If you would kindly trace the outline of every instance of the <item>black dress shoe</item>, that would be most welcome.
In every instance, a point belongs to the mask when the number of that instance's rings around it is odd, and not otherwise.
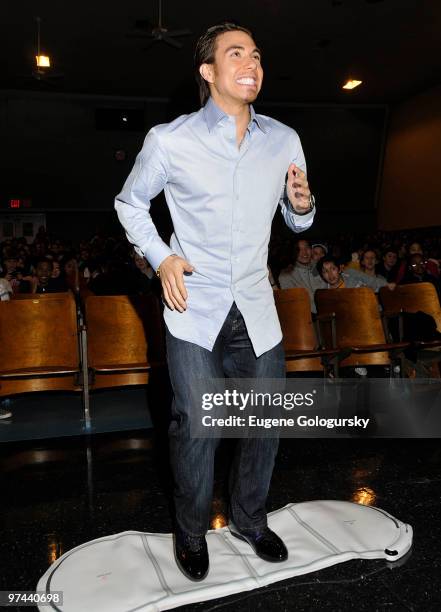
[[[233,536],[234,536],[249,543],[256,555],[265,560],[271,562],[280,562],[285,561],[288,557],[288,552],[286,547],[282,540],[270,529],[266,527],[252,534],[240,532],[233,523],[229,523],[229,529]]]
[[[187,535],[178,529],[174,534],[174,553],[176,562],[179,568],[186,577],[193,581],[201,581],[206,577],[209,567],[209,559],[207,546],[205,536],[197,537]]]

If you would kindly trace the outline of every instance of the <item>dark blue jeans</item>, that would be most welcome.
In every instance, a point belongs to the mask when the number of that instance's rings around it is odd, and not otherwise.
[[[213,490],[214,457],[220,438],[195,438],[190,436],[189,413],[193,410],[200,410],[200,406],[192,406],[191,391],[196,380],[231,377],[238,378],[285,378],[285,360],[282,342],[257,358],[247,332],[244,320],[234,302],[211,352],[193,343],[176,338],[166,331],[167,358],[174,395],[172,406],[172,419],[168,432],[169,436],[171,464],[174,476],[174,496],[177,524],[186,533],[196,536],[204,535],[208,530]],[[229,477],[229,517],[240,530],[250,533],[268,525],[265,505],[280,438],[239,438]]]

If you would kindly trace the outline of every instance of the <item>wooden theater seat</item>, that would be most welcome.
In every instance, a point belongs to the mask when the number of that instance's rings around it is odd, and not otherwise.
[[[401,313],[416,313],[420,311],[430,315],[435,321],[437,331],[441,333],[441,307],[437,292],[432,283],[424,282],[411,284],[398,285],[394,292],[386,291],[382,288],[379,292],[385,315],[390,319],[399,317],[398,333],[399,340],[403,340],[404,324]],[[412,345],[413,351],[407,356],[417,365],[420,376],[429,375],[419,368],[422,362],[431,363],[431,369],[430,376],[436,378],[441,377],[441,355],[440,351],[441,339],[435,339],[413,338]],[[416,330],[415,336],[419,336]]]
[[[390,354],[392,350],[395,356],[408,346],[408,343],[387,343],[377,300],[373,290],[364,286],[359,288],[321,289],[316,291],[315,298],[319,315],[335,315],[336,346],[340,348],[351,347],[352,353],[339,364],[344,367],[349,366],[390,365]],[[323,342],[326,348],[333,347],[332,333],[329,324],[321,324]]]
[[[274,292],[275,302],[282,330],[287,372],[324,372],[323,360],[329,359],[337,354],[335,349],[320,350],[315,329],[312,319],[309,295],[307,290],[303,288],[291,288]]]
[[[71,294],[49,294],[42,296],[33,293],[32,299],[22,299],[0,302],[0,396],[7,396],[29,392],[57,390],[82,392],[80,358],[76,309],[75,302]]]
[[[386,287],[379,290],[380,297],[385,313],[390,316],[403,312],[415,313],[421,311],[433,317],[436,323],[438,332],[441,332],[441,307],[437,292],[432,283],[426,282],[420,283],[398,285],[394,291],[388,291]]]
[[[88,296],[85,302],[85,323],[87,331],[87,345],[88,367],[90,372],[89,389],[94,389],[147,384],[152,367],[164,364],[164,352],[162,348],[162,323],[158,300],[149,296]]]

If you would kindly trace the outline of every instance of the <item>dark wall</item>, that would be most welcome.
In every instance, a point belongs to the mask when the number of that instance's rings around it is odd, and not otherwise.
[[[5,145],[0,150],[0,166],[3,178],[0,184],[0,207],[11,197],[31,197],[35,208],[51,212],[48,216],[49,230],[73,240],[79,228],[86,226],[92,230],[97,227],[110,228],[119,226],[113,208],[114,197],[120,191],[149,128],[156,124],[168,121],[180,112],[176,101],[83,96],[37,92],[0,92],[0,119]],[[313,234],[325,236],[341,231],[352,231],[355,226],[367,232],[374,228],[377,181],[386,111],[385,107],[302,106],[256,103],[256,111],[269,115],[295,128],[300,135],[307,160],[309,181],[318,201],[318,212]],[[144,114],[144,128],[135,130],[97,129],[95,111],[99,109],[131,109]],[[160,197],[151,210],[166,236],[168,229],[168,214]],[[126,150],[126,160],[115,160],[115,150]]]
[[[386,106],[335,106],[317,105],[284,107],[259,105],[258,111],[269,115],[294,128],[299,134],[306,159],[309,183],[318,203],[316,219],[311,232],[323,236],[342,232],[368,232],[375,229],[377,186],[377,181],[381,164],[382,150],[387,113]]]
[[[4,178],[0,184],[1,199],[21,194],[31,196],[35,207],[48,209],[87,208],[108,210],[112,207],[115,194],[120,190],[149,127],[165,120],[165,106],[163,102],[146,102],[139,100],[47,94],[35,92],[18,92],[12,95],[0,91],[1,125],[2,133],[8,145],[0,150],[0,165]],[[95,114],[98,108],[125,108],[143,111],[145,116],[144,129],[140,131],[106,130],[96,129]],[[124,149],[127,153],[126,161],[116,161],[115,150]]]
[[[392,111],[386,150],[379,216],[380,229],[393,230],[441,225],[441,86],[407,100]]]

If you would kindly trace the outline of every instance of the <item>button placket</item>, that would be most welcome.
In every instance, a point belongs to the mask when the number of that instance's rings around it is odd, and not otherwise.
[[[250,143],[250,131],[247,129],[240,147],[238,149],[236,145],[237,156],[233,176],[233,195],[236,202],[240,199],[240,186],[238,174],[241,161],[248,150]],[[237,218],[240,213],[240,208],[239,208],[233,204],[232,217],[232,228],[233,232],[232,237],[231,259],[233,264],[236,264],[240,262],[239,256],[235,254],[237,252],[239,235],[240,232]],[[234,267],[232,264],[232,288],[234,292],[238,290],[238,286],[236,282],[234,282]]]

